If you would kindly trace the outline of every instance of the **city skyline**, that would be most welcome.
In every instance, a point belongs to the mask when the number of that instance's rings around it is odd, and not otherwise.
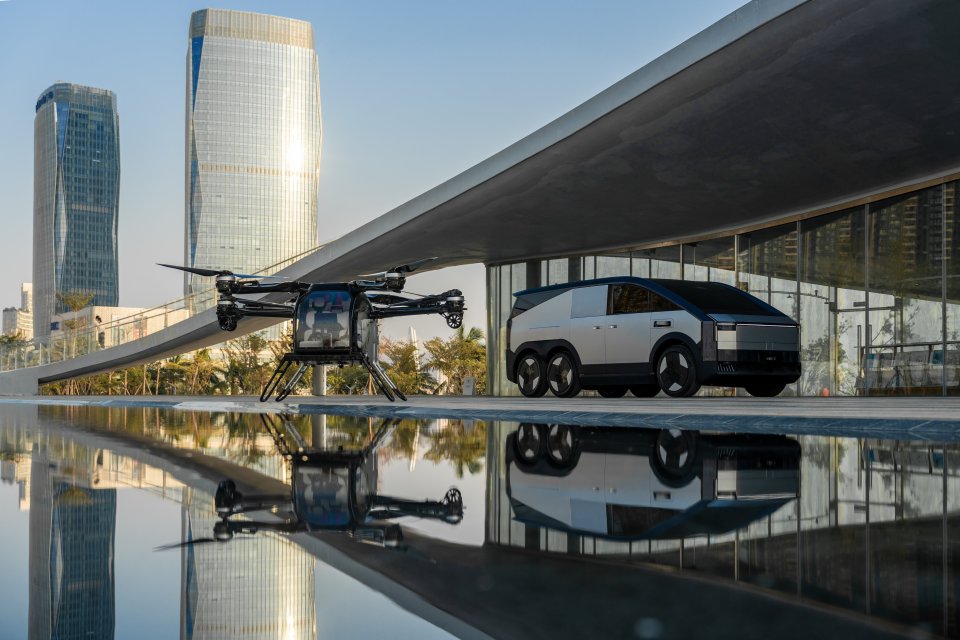
[[[236,2],[230,8],[281,14],[313,23],[324,98],[325,147],[319,194],[320,242],[328,241],[378,216],[522,137],[743,4],[688,1],[684,8],[642,7],[626,2],[608,2],[598,8],[576,4],[514,6],[505,2],[473,7],[451,7],[437,2],[403,8],[384,3],[346,7],[283,3]],[[0,63],[11,81],[0,102],[7,128],[0,136],[11,151],[0,156],[0,183],[6,195],[0,207],[0,223],[16,230],[32,207],[32,194],[20,184],[32,177],[22,161],[30,152],[21,131],[38,91],[57,78],[107,87],[116,93],[124,111],[122,214],[120,229],[121,304],[147,307],[181,296],[182,279],[159,271],[154,262],[180,262],[183,254],[183,107],[183,33],[191,12],[202,7],[182,2],[134,8],[117,3],[95,3],[79,8],[66,3],[54,8],[63,19],[53,26],[35,5],[13,2],[0,5]],[[13,301],[21,281],[31,281],[29,248],[13,233],[5,238],[0,296],[3,307]],[[446,273],[417,276],[423,287],[454,284],[478,302],[468,309],[467,323],[482,327],[483,268],[475,265]],[[31,47],[32,33],[47,33],[45,48]],[[83,35],[96,28],[110,31],[111,38],[90,38]],[[150,30],[128,29],[126,25],[149,23]],[[30,57],[16,54],[29,47]],[[433,331],[417,328],[425,338]],[[88,52],[86,59],[71,53]]]

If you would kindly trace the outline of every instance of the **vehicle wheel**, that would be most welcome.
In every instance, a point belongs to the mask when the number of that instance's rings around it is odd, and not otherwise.
[[[452,524],[456,524],[463,520],[463,504],[462,493],[455,487],[448,490],[444,497],[442,502],[444,509],[444,521]]]
[[[539,397],[545,395],[547,388],[547,381],[544,370],[545,369],[543,361],[539,356],[533,353],[528,353],[523,356],[517,365],[516,378],[518,387],[522,395],[526,397]]]
[[[551,424],[547,429],[546,447],[548,460],[553,466],[561,468],[569,468],[575,463],[578,452],[578,434],[576,428],[569,425]]]
[[[234,508],[240,500],[240,495],[236,488],[235,483],[231,480],[224,480],[219,482],[215,497],[215,509],[220,515],[232,513]]]
[[[630,387],[630,391],[634,396],[642,398],[647,398],[656,396],[660,392],[660,388],[658,384],[654,383],[652,384],[634,385]]]
[[[668,485],[677,487],[687,485],[692,478],[696,460],[698,436],[696,432],[673,429],[666,429],[659,432],[651,461],[653,469],[660,480]]]
[[[628,388],[624,386],[610,386],[598,388],[597,393],[604,398],[617,398],[622,397],[627,393]]]
[[[697,368],[693,355],[685,345],[674,345],[665,349],[658,358],[656,373],[659,385],[666,394],[675,397],[686,397],[694,395],[698,390],[700,385],[697,379]]]
[[[514,446],[516,455],[519,462],[529,465],[535,464],[541,454],[544,444],[543,427],[539,425],[527,423],[521,423],[516,431],[514,439]]]
[[[765,383],[756,383],[744,386],[744,388],[751,396],[758,397],[774,397],[780,394],[784,389],[786,385],[782,383],[774,383],[769,382]]]
[[[578,394],[581,388],[577,366],[571,355],[565,351],[560,351],[552,356],[547,367],[547,377],[549,388],[554,395],[560,397],[572,397]]]

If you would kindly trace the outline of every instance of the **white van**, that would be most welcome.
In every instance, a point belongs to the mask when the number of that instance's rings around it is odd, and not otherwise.
[[[576,282],[515,292],[516,299],[507,326],[506,374],[509,380],[517,384],[523,396],[540,397],[548,390],[560,397],[572,397],[582,389],[594,389],[606,397],[621,397],[629,390],[638,397],[651,397],[662,391],[677,398],[695,394],[701,385],[742,386],[753,396],[774,396],[800,377],[800,327],[793,319],[748,293],[722,283],[618,277]]]

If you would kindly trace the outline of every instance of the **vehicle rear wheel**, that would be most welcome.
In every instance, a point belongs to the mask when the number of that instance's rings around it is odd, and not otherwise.
[[[652,383],[653,384],[634,385],[630,387],[630,391],[634,396],[642,398],[647,398],[656,396],[661,390],[658,384]]]
[[[692,353],[685,345],[678,344],[667,347],[658,357],[657,362],[656,374],[659,385],[666,394],[675,397],[686,397],[694,395],[699,389],[700,385],[697,379],[697,365]]]
[[[541,425],[526,423],[521,423],[516,432],[514,438],[514,448],[518,461],[524,464],[532,465],[537,461],[541,454],[544,444],[544,437]]]
[[[547,379],[550,390],[556,397],[573,397],[579,393],[581,386],[577,366],[572,356],[567,351],[559,351],[550,358],[547,368]]]
[[[626,386],[608,386],[598,388],[597,391],[599,395],[605,398],[616,398],[623,397],[626,393],[628,389]]]
[[[757,383],[746,385],[743,387],[751,396],[758,397],[774,397],[780,394],[784,389],[786,385],[782,383],[765,382],[767,383]]]
[[[547,381],[544,370],[545,368],[543,360],[537,355],[533,353],[527,353],[519,361],[517,365],[516,378],[518,387],[522,395],[526,397],[541,397],[546,393],[547,387]]]
[[[557,424],[550,424],[547,429],[546,447],[548,460],[553,466],[560,468],[567,468],[572,466],[577,458],[578,448],[578,434],[576,428],[569,425]]]

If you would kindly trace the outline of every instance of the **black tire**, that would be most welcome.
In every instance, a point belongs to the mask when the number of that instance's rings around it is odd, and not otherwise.
[[[656,396],[661,390],[658,384],[652,383],[653,384],[634,385],[630,387],[630,392],[635,396],[641,398],[648,398]]]
[[[751,396],[758,397],[774,397],[779,395],[785,388],[786,384],[782,383],[764,382],[766,383],[756,383],[744,386],[744,388]]]
[[[578,368],[572,356],[567,351],[559,351],[550,357],[547,367],[547,379],[550,390],[556,397],[572,397],[577,395],[581,388]]]
[[[544,429],[542,425],[527,423],[521,423],[514,435],[514,450],[519,463],[527,465],[531,465],[535,464],[542,454],[545,446],[545,438]]]
[[[597,388],[597,391],[600,396],[606,398],[619,398],[624,396],[628,389],[626,386],[609,386]]]
[[[570,468],[574,466],[579,454],[579,435],[576,427],[562,424],[551,424],[547,426],[546,445],[547,460],[552,466],[562,469]]]
[[[545,368],[543,360],[536,353],[527,353],[520,357],[516,366],[516,375],[517,385],[522,395],[526,397],[541,397],[546,393],[547,387],[547,378],[545,374]]]
[[[672,397],[688,397],[693,395],[700,389],[696,362],[689,348],[680,344],[670,346],[661,352],[657,359],[656,370],[657,381],[661,389],[668,395]]]
[[[664,429],[659,432],[651,457],[651,466],[658,479],[668,486],[677,488],[688,485],[696,474],[696,469],[698,458],[698,441],[699,437],[696,432],[677,429]]]

